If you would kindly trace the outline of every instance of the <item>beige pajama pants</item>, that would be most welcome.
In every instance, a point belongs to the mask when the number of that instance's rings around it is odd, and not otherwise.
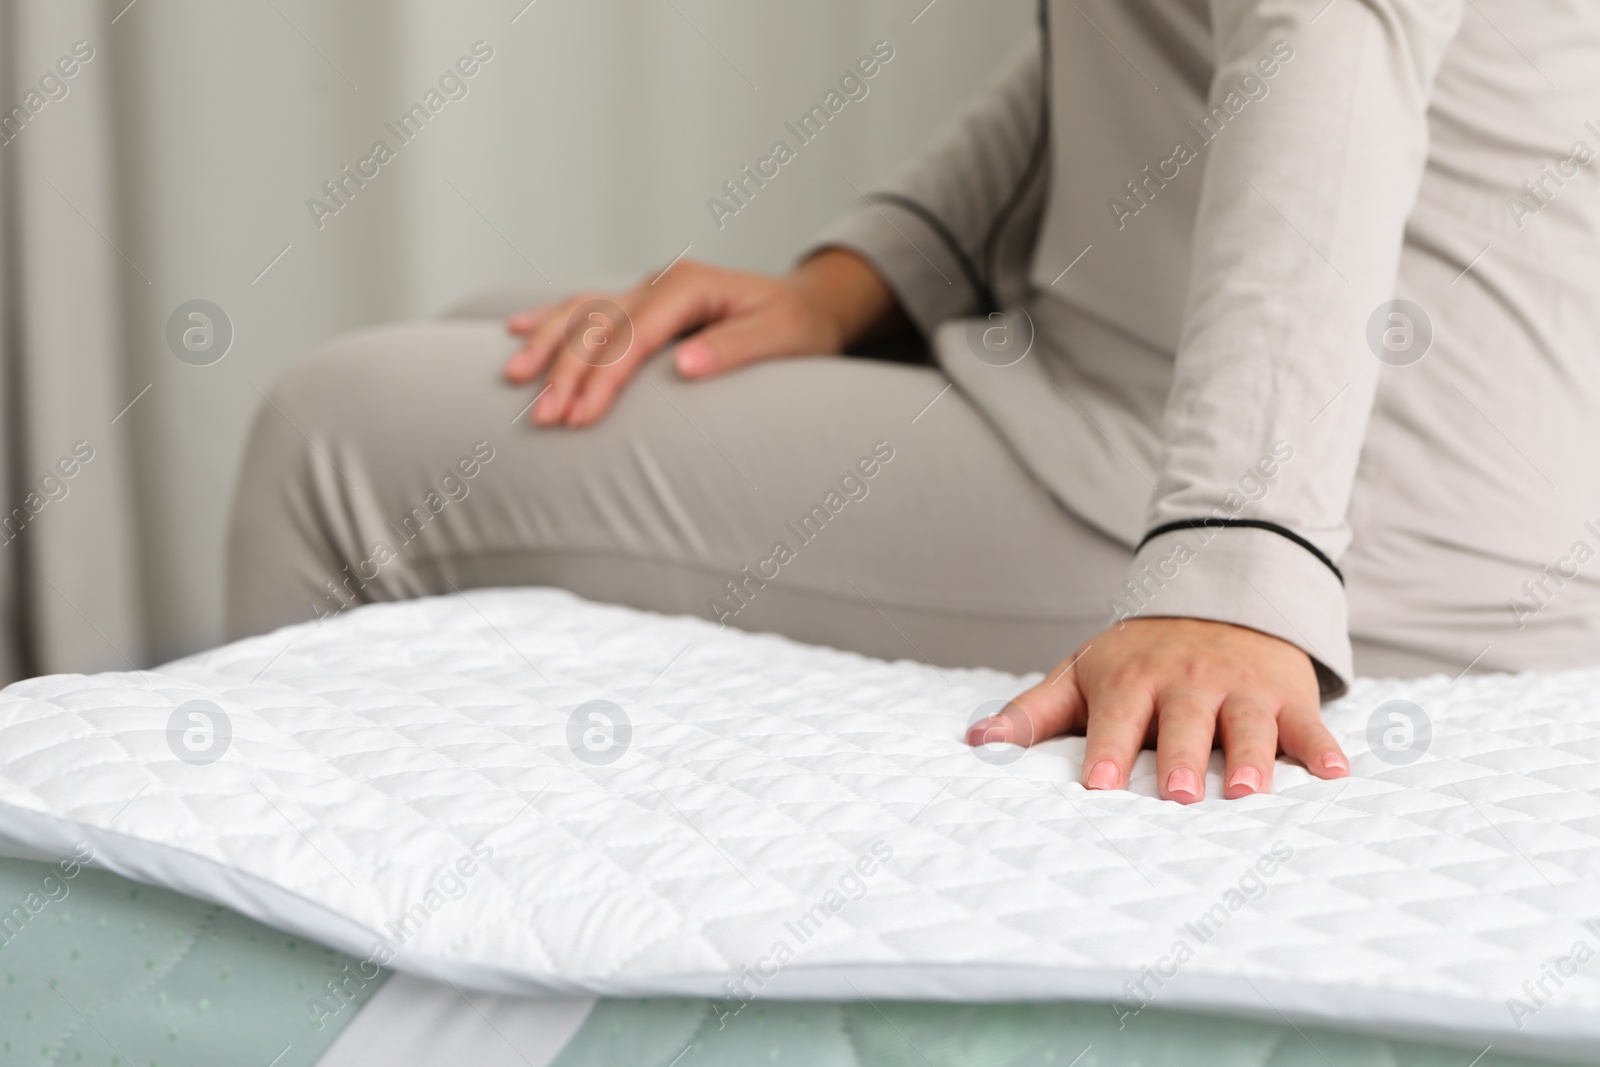
[[[250,436],[230,530],[227,623],[231,638],[338,613],[358,604],[494,586],[551,585],[602,601],[703,617],[881,657],[1023,671],[1047,669],[1104,628],[1132,551],[1072,517],[1032,477],[980,415],[935,368],[856,358],[820,357],[767,362],[697,384],[680,381],[665,357],[651,360],[600,424],[584,430],[534,428],[525,415],[536,390],[505,385],[499,368],[515,346],[495,317],[382,327],[338,338],[305,359],[275,387]],[[1357,669],[1378,674],[1455,673],[1461,666],[1357,641]]]

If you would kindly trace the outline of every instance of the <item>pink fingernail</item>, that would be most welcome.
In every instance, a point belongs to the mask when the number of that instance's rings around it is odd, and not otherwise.
[[[543,424],[549,424],[559,419],[564,399],[553,393],[547,393],[535,406],[533,412],[534,421]]]
[[[1261,772],[1253,766],[1242,766],[1237,768],[1229,780],[1229,789],[1244,789],[1253,794],[1260,789],[1262,782]]]
[[[1199,799],[1200,789],[1198,778],[1193,771],[1185,767],[1178,767],[1171,771],[1167,780],[1167,792],[1171,798],[1183,803],[1189,803]]]
[[[975,722],[966,733],[966,744],[975,745],[1004,744],[1012,739],[1010,725],[998,715],[991,715]]]
[[[1100,760],[1092,766],[1086,782],[1086,788],[1096,790],[1109,790],[1117,788],[1121,780],[1121,771],[1114,762],[1107,760]]]
[[[678,369],[684,374],[694,374],[704,372],[710,368],[713,357],[708,345],[697,342],[690,342],[679,346],[675,358]]]
[[[1337,772],[1349,772],[1349,764],[1347,760],[1340,752],[1329,752],[1324,755],[1322,762],[1323,766],[1326,770]]]

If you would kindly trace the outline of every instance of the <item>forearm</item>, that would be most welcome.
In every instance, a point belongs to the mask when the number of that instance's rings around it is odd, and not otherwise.
[[[1213,122],[1227,126],[1210,148],[1193,236],[1192,280],[1165,418],[1163,462],[1145,541],[1130,573],[1125,613],[1205,618],[1250,627],[1299,645],[1319,662],[1326,694],[1342,692],[1352,670],[1345,596],[1337,563],[1352,538],[1347,514],[1381,364],[1363,341],[1371,318],[1393,296],[1407,218],[1426,164],[1429,102],[1434,76],[1460,22],[1461,0],[1369,0],[1328,9],[1325,16],[1294,0],[1213,0],[1214,31],[1225,44],[1211,96]]]

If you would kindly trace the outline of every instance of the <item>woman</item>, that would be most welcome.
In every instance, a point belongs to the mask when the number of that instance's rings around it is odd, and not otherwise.
[[[1330,779],[1350,764],[1320,721],[1320,701],[1343,693],[1353,675],[1557,668],[1600,662],[1600,463],[1588,415],[1600,408],[1600,19],[1580,0],[1050,0],[1038,36],[895,187],[834,227],[785,279],[682,263],[612,299],[589,294],[510,317],[521,345],[503,369],[517,396],[489,381],[505,350],[486,322],[378,330],[337,342],[281,385],[253,434],[231,540],[230,623],[236,635],[378,599],[494,584],[557,583],[583,594],[886,655],[1025,670],[1060,664],[968,738],[1032,743],[1067,731],[1087,732],[1086,787],[1122,788],[1141,745],[1154,742],[1163,797],[1200,800],[1211,747],[1221,741],[1227,798],[1268,790],[1278,750]],[[935,367],[821,357],[913,331]]]

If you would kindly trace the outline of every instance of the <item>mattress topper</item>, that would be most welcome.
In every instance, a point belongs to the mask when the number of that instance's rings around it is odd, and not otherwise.
[[[968,749],[965,728],[1038,678],[883,660],[587,601],[558,590],[520,588],[371,606],[239,642],[150,671],[37,677],[0,692],[0,839],[53,855],[87,842],[98,866],[221,904],[385,967],[491,991],[555,995],[708,996],[734,1014],[753,998],[1100,1001],[1127,1027],[1150,1005],[1302,1020],[1595,1060],[1600,1037],[1600,671],[1360,682],[1324,716],[1352,760],[1353,777],[1327,783],[1280,762],[1273,794],[1182,806],[1156,798],[1153,753],[1142,753],[1127,792],[1081,789],[1082,738]],[[1219,754],[1207,779],[1208,796],[1221,796]]]

